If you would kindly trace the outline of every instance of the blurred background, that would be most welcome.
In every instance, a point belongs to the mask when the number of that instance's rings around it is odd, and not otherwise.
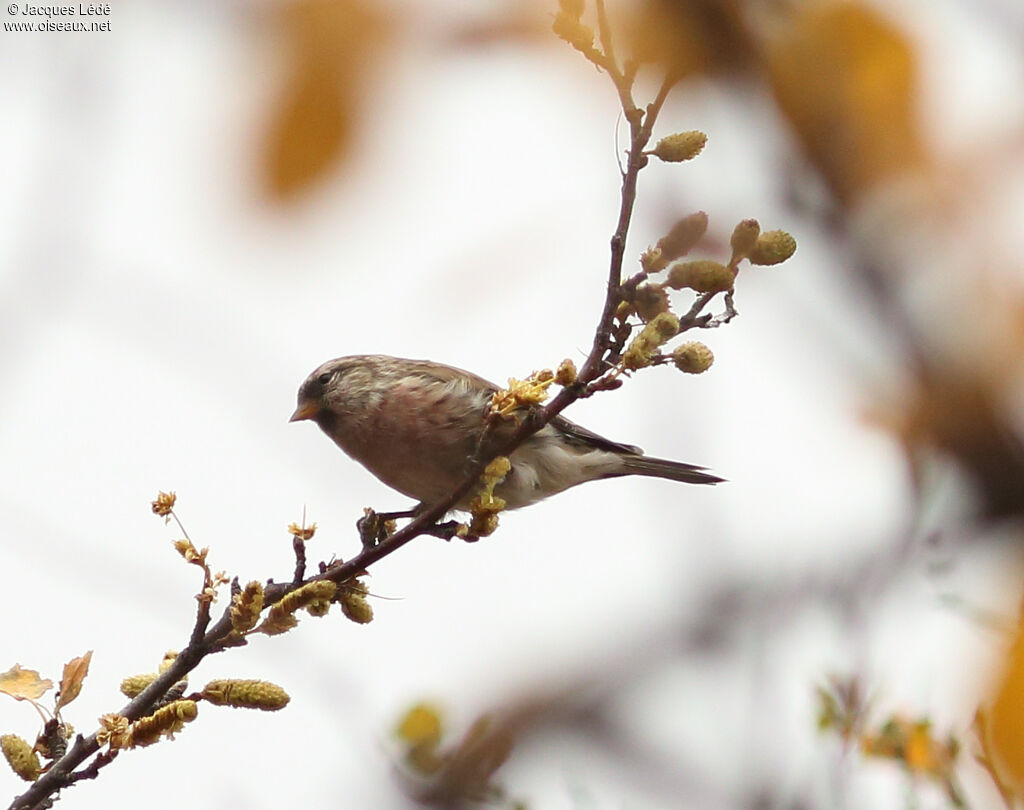
[[[625,270],[683,214],[708,211],[710,233],[693,255],[727,259],[731,227],[747,216],[797,237],[797,256],[779,267],[741,269],[732,324],[700,335],[717,356],[712,370],[694,378],[665,367],[640,372],[622,388],[573,405],[569,418],[656,455],[706,465],[730,483],[709,489],[632,478],[595,483],[502,518],[499,533],[473,545],[421,538],[372,568],[375,622],[361,627],[334,615],[206,660],[193,679],[261,677],[283,685],[294,699],[277,715],[209,708],[173,742],[130,753],[64,798],[73,807],[351,806],[397,808],[458,800],[409,773],[393,729],[419,700],[437,706],[456,762],[473,721],[489,712],[510,759],[492,778],[508,795],[532,808],[734,808],[1011,806],[982,762],[974,714],[982,706],[1004,729],[1022,726],[1014,636],[1021,593],[1020,517],[1024,511],[1024,292],[1020,244],[1024,207],[1024,9],[1011,0],[855,3],[709,0],[609,3],[619,53],[644,55],[636,101],[650,101],[666,69],[681,75],[654,135],[700,128],[709,144],[694,162],[644,169]],[[611,82],[551,32],[556,0],[302,0],[292,3],[182,3],[112,2],[107,32],[2,31],[0,50],[0,381],[1,671],[18,662],[56,680],[68,658],[95,650],[82,696],[63,713],[83,733],[124,703],[116,686],[187,642],[201,579],[170,546],[179,533],[149,512],[158,489],[178,492],[177,515],[213,565],[244,581],[291,576],[290,522],[316,521],[311,559],[354,556],[361,509],[407,506],[307,423],[288,424],[298,384],[324,359],[363,351],[432,359],[500,381],[586,354],[600,313],[626,133]],[[0,731],[34,738],[39,721],[29,704],[0,700]],[[0,790],[14,797],[24,784],[0,768]]]

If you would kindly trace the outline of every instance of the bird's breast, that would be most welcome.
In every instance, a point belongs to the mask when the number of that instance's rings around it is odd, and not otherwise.
[[[461,481],[476,450],[484,422],[487,397],[481,394],[471,394],[444,383],[413,379],[391,386],[387,393],[366,399],[356,408],[340,412],[332,437],[339,446],[387,485],[417,500],[428,501],[443,497]]]

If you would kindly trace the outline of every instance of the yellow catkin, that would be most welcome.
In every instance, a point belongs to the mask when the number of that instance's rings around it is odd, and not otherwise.
[[[760,226],[756,219],[745,219],[736,225],[730,239],[732,254],[729,264],[734,265],[751,254],[757,244],[760,233]]]
[[[233,629],[238,633],[245,633],[252,629],[257,623],[263,608],[264,600],[264,592],[262,584],[257,581],[250,581],[244,589],[233,597],[230,612],[230,616]]]
[[[690,288],[699,293],[714,293],[732,290],[735,278],[735,272],[721,263],[711,260],[692,260],[674,264],[669,270],[666,283],[674,289]]]
[[[306,606],[305,610],[310,616],[317,617],[323,617],[327,615],[332,604],[330,600],[322,600],[313,602]]]
[[[277,625],[279,621],[283,624],[288,624],[284,617],[293,615],[296,611],[306,607],[311,604],[332,599],[337,591],[337,585],[333,582],[326,580],[319,580],[309,583],[291,592],[273,605],[264,624]]]
[[[41,770],[41,766],[38,756],[27,741],[15,734],[0,735],[0,749],[11,768],[23,780],[31,782],[37,779]]]
[[[344,615],[350,620],[357,623],[366,624],[372,621],[373,617],[373,612],[372,607],[367,600],[365,593],[357,591],[352,591],[345,589],[339,599],[340,604]]]
[[[767,231],[760,235],[754,248],[747,259],[753,264],[765,266],[778,264],[790,258],[795,252],[797,246],[796,241],[788,232],[780,230]]]
[[[443,728],[441,712],[436,706],[428,703],[418,703],[410,708],[402,718],[395,730],[396,735],[403,741],[411,746],[420,746],[424,745],[435,746],[441,742]]]
[[[707,142],[707,135],[700,131],[694,130],[675,134],[662,138],[650,152],[663,161],[668,162],[680,162],[689,160],[700,154]]]
[[[177,658],[178,652],[173,650],[166,651],[158,667],[158,672],[162,674],[164,672],[170,667]]]
[[[683,218],[676,222],[667,234],[658,241],[657,245],[660,255],[659,269],[663,269],[668,263],[688,253],[698,242],[705,233],[708,226],[708,215],[702,211],[698,211]]]
[[[649,365],[657,352],[658,346],[642,333],[634,337],[623,354],[622,362],[625,369],[632,371]]]
[[[275,711],[284,708],[290,701],[289,695],[278,685],[262,680],[221,679],[212,681],[205,686],[201,693],[203,698],[216,705],[255,709],[266,711]]]
[[[170,738],[184,727],[185,723],[194,720],[198,712],[198,707],[194,700],[181,699],[173,702],[159,709],[151,715],[138,719],[130,728],[130,747],[144,747],[155,743],[163,736]]]
[[[669,312],[665,312],[659,314],[648,323],[644,328],[641,333],[647,335],[649,339],[660,345],[678,334],[680,326],[678,319],[675,315]]]
[[[134,698],[138,695],[157,678],[157,673],[144,673],[127,677],[123,679],[120,685],[120,691],[129,698]]]
[[[637,287],[634,297],[633,305],[638,316],[645,322],[649,322],[660,314],[669,311],[669,301],[668,296],[661,284],[644,283]]]
[[[714,361],[714,356],[709,347],[697,340],[682,344],[674,349],[672,353],[672,360],[676,367],[685,373],[698,374],[703,372],[710,368]]]

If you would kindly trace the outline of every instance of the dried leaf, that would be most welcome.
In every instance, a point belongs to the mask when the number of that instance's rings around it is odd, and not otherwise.
[[[733,2],[708,2],[704,0],[648,0],[624,5],[627,18],[626,44],[629,57],[644,62],[657,62],[661,70],[673,76],[684,78],[702,74],[732,73],[747,68],[756,52],[750,34],[750,26],[742,4]]]
[[[280,201],[290,201],[339,163],[349,152],[358,114],[362,84],[372,65],[371,57],[382,42],[383,25],[364,0],[298,0],[283,6],[277,21],[289,51],[290,75],[271,122],[263,158],[265,183],[270,196]]]
[[[34,701],[41,697],[44,693],[53,687],[53,681],[41,678],[38,672],[33,670],[23,669],[17,663],[8,671],[0,675],[0,692],[5,693],[18,700],[27,700]]]
[[[1002,678],[988,716],[988,728],[991,746],[1001,773],[1019,789],[1024,785],[1024,636],[1019,635],[1009,653],[1004,666]]]
[[[334,71],[310,64],[305,66],[287,87],[271,131],[265,157],[268,187],[272,196],[284,199],[293,197],[327,172],[347,150],[351,134],[351,110],[344,104]]]
[[[80,693],[82,684],[88,673],[92,652],[91,650],[82,656],[73,659],[65,664],[63,671],[58,699],[56,705],[57,710],[75,700]]]
[[[915,55],[906,35],[869,6],[855,1],[799,5],[771,43],[767,67],[779,106],[796,131],[811,159],[841,199],[848,201],[875,184],[925,163],[924,148],[914,113],[918,81],[914,63]]]

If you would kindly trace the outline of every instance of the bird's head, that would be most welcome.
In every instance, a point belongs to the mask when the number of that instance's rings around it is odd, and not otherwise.
[[[390,381],[389,370],[385,362],[388,358],[365,355],[357,355],[333,359],[316,368],[304,381],[299,388],[296,408],[290,418],[292,422],[306,420],[315,421],[323,427],[336,416],[358,412],[372,396]]]
[[[319,421],[332,410],[332,405],[338,404],[344,395],[346,373],[353,367],[355,358],[345,357],[327,361],[312,372],[300,386],[297,397],[297,406],[290,418],[291,422],[306,420]]]

